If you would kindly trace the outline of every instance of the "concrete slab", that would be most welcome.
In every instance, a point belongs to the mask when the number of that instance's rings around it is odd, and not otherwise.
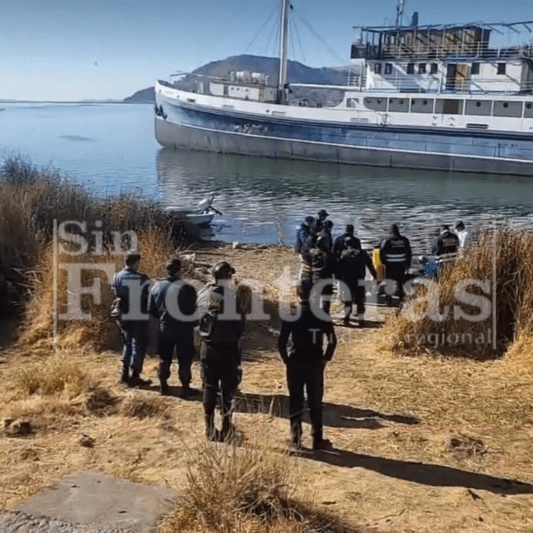
[[[179,493],[166,487],[146,485],[120,480],[101,474],[80,471],[56,482],[52,488],[44,490],[18,505],[16,509],[35,516],[43,516],[57,519],[76,524],[90,525],[113,529],[124,529],[136,533],[149,533],[154,531],[158,519],[173,510]]]

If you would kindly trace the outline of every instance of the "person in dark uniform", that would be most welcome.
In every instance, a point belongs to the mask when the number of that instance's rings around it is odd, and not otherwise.
[[[406,279],[406,275],[411,264],[412,257],[412,253],[409,239],[401,235],[397,225],[393,224],[390,229],[390,233],[388,237],[381,242],[380,249],[380,261],[385,267],[385,273],[386,279],[394,282],[396,286],[396,291],[401,301],[404,297],[404,286]],[[390,301],[391,295],[387,295],[387,299]]]
[[[341,255],[337,270],[339,279],[345,283],[341,286],[341,300],[344,304],[344,324],[348,325],[354,302],[356,304],[358,317],[359,326],[364,326],[365,302],[366,298],[365,294],[366,290],[363,281],[365,278],[367,267],[374,279],[378,277],[370,257],[366,251],[358,247],[359,240],[354,238],[346,240],[346,248]]]
[[[122,318],[118,319],[123,345],[121,382],[132,387],[149,385],[151,381],[140,378],[149,340],[148,330],[149,324],[149,316],[147,312],[150,283],[150,278],[145,274],[138,272],[142,255],[137,251],[132,251],[125,256],[125,267],[113,277],[112,288],[116,298],[118,299]]]
[[[316,233],[316,221],[314,217],[308,215],[297,231],[296,239],[295,251],[301,255],[303,249],[308,243],[309,238]]]
[[[304,390],[306,391],[311,417],[313,449],[320,450],[324,446],[322,416],[322,403],[324,384],[324,370],[327,363],[332,359],[336,346],[337,341],[332,321],[323,321],[316,317],[309,302],[312,284],[307,280],[301,280],[298,285],[297,290],[300,301],[299,311],[299,318],[294,321],[282,321],[278,345],[280,357],[286,366],[288,387],[290,399],[289,406],[291,437],[291,449],[296,452],[302,448],[302,421],[304,409]],[[326,348],[324,352],[324,338],[326,342]],[[287,347],[290,339],[291,343],[289,350]]]
[[[213,269],[214,282],[201,291],[198,297],[200,316],[199,332],[201,340],[201,349],[200,354],[202,367],[203,389],[203,403],[207,438],[214,441],[227,439],[231,433],[232,402],[239,382],[241,355],[239,347],[239,340],[245,329],[244,313],[240,308],[236,292],[231,285],[231,278],[235,271],[228,262],[219,262]],[[218,431],[215,426],[215,410],[220,392],[221,398],[222,432]]]
[[[321,209],[318,213],[318,216],[316,226],[316,230],[315,228],[316,233],[318,233],[323,230],[325,226],[326,220],[329,215],[325,209]]]
[[[361,249],[361,244],[358,238],[354,234],[354,226],[350,224],[346,226],[345,233],[338,237],[335,241],[333,249],[334,254],[336,261],[339,261],[341,253],[346,247],[346,243],[345,245],[347,239],[354,239],[357,241],[354,247]]]
[[[149,312],[159,320],[159,334],[158,352],[160,359],[159,371],[160,389],[161,395],[169,395],[168,381],[174,352],[175,350],[179,366],[179,378],[185,395],[190,395],[191,369],[194,353],[193,329],[196,324],[196,308],[197,294],[195,288],[180,278],[181,261],[176,257],[166,262],[167,278],[153,286],[149,299]]]
[[[442,225],[438,236],[432,248],[432,253],[437,259],[437,275],[439,274],[443,267],[451,263],[456,259],[460,244],[460,240],[458,236],[450,231],[449,225]]]
[[[330,220],[326,220],[321,230],[317,234],[317,238],[324,237],[326,241],[328,250],[331,251],[333,250],[333,245],[332,230],[334,223]]]
[[[311,280],[313,285],[323,281],[330,280],[330,283],[325,285],[322,291],[322,295],[326,296],[322,304],[322,309],[329,314],[331,305],[330,297],[333,293],[333,279],[335,267],[335,259],[332,252],[328,248],[328,241],[326,237],[322,236],[317,238],[316,243],[316,247],[311,249],[304,254],[303,260],[311,265]]]

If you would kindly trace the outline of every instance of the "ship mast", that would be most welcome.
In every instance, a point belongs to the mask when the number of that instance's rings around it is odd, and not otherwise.
[[[289,35],[289,22],[290,0],[282,0],[280,28],[281,28],[280,35],[280,47],[279,66],[278,89],[278,103],[285,104],[287,100],[287,96],[285,88],[287,84],[288,39]]]

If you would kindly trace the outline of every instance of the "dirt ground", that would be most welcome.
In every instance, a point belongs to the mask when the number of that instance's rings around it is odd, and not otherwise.
[[[380,532],[420,532],[533,531],[533,382],[531,373],[514,374],[504,360],[485,362],[424,356],[399,357],[380,347],[381,325],[391,310],[369,306],[366,328],[335,326],[340,345],[326,373],[324,408],[325,435],[332,443],[332,448],[316,454],[308,450],[291,460],[301,481],[296,492],[357,525],[371,527]],[[181,399],[175,368],[171,380],[173,397],[161,398],[157,395],[157,358],[147,358],[144,374],[155,381],[150,390],[128,390],[117,385],[119,361],[115,352],[97,354],[83,351],[54,355],[48,343],[22,350],[15,347],[4,351],[0,364],[0,416],[8,421],[0,440],[0,506],[8,509],[58,478],[81,469],[111,474],[121,478],[180,487],[186,482],[186,469],[204,435],[198,362],[193,363],[193,386],[198,390],[191,399]],[[236,405],[235,424],[245,440],[266,439],[281,453],[287,447],[289,427],[284,367],[277,354],[277,319],[264,320],[249,325],[245,340],[244,376]],[[299,272],[298,257],[286,248],[234,249],[228,246],[213,251],[201,250],[195,254],[196,262],[211,265],[222,259],[232,262],[239,279],[260,279],[270,300],[277,295],[273,282],[282,287]],[[23,394],[21,387],[33,367],[44,364],[44,356],[60,357],[83,370],[83,387],[54,394]],[[27,430],[11,430],[15,421],[28,421]],[[310,446],[309,425],[304,424],[305,446]],[[342,310],[337,302],[332,308],[337,320]]]

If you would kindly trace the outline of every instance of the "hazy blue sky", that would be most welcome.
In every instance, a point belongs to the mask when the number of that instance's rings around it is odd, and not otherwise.
[[[122,98],[153,84],[155,79],[168,79],[169,74],[181,70],[190,71],[210,61],[244,53],[273,56],[277,53],[278,0],[0,0],[0,98],[64,100]],[[391,24],[395,21],[397,0],[293,0],[295,32],[293,32],[291,58],[315,67],[344,65],[349,59],[350,42],[355,35],[352,26]],[[419,11],[421,24],[468,22],[482,20],[486,22],[513,22],[533,19],[533,5],[531,0],[448,0],[440,2],[425,0],[406,0],[406,23],[414,11]]]

